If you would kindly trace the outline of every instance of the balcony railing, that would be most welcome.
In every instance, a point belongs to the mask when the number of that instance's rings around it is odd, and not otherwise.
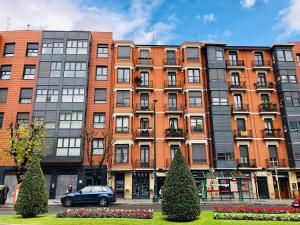
[[[249,104],[244,104],[240,105],[231,105],[231,108],[232,112],[248,112],[250,111],[249,106]]]
[[[147,160],[143,161],[139,160],[134,160],[133,163],[133,168],[153,168],[154,163],[153,160]]]
[[[153,103],[149,103],[147,104],[142,104],[144,105],[138,104],[136,104],[135,108],[135,112],[150,112],[154,110],[154,106]]]
[[[180,66],[180,60],[178,59],[164,59],[164,66]]]
[[[244,81],[240,82],[229,82],[228,84],[230,89],[245,89],[246,87],[246,82]]]
[[[164,81],[164,88],[182,88],[182,86],[181,81],[176,81],[166,80],[168,81]]]
[[[256,160],[254,159],[249,159],[249,158],[246,160],[237,159],[237,167],[252,168],[256,168]]]
[[[170,168],[173,160],[169,159],[166,159],[165,163],[165,167],[168,168]],[[186,159],[185,159],[187,164],[190,165],[190,162]],[[206,161],[201,162],[204,163],[206,163]]]
[[[234,130],[234,134],[235,138],[251,138],[253,137],[252,132],[252,130]]]
[[[182,128],[174,129],[176,128],[169,128],[165,130],[165,136],[167,137],[182,138],[184,137],[184,133]]]
[[[254,84],[257,90],[258,89],[273,89],[275,86],[273,82],[267,82],[269,83],[264,82],[266,83],[257,82],[255,83]]]
[[[173,104],[175,105],[171,104],[165,104],[165,111],[172,111],[176,112],[174,111],[178,112],[182,112],[183,110],[183,106],[180,104]]]
[[[270,61],[264,61],[266,60],[260,61],[253,60],[252,63],[252,67],[271,67],[272,66]]]
[[[141,89],[144,88],[153,88],[153,81],[149,80],[145,81],[143,81],[136,83],[136,87]]]
[[[266,159],[266,164],[267,168],[280,167],[288,167],[288,163],[287,160],[283,159],[279,159],[275,160]]]
[[[262,103],[264,104],[260,104],[259,107],[259,112],[277,112],[278,108],[277,110],[277,105],[272,103]]]
[[[147,66],[151,66],[153,65],[153,61],[152,58],[138,58],[137,57],[136,62],[137,67],[138,65]]]
[[[244,67],[245,65],[243,60],[227,60],[226,63],[227,66],[236,67]]]
[[[263,131],[262,129],[263,137],[264,138],[281,138],[281,129],[264,129]]]
[[[136,130],[134,134],[135,138],[152,138],[154,137],[153,133],[153,130],[149,128],[149,129],[140,128]]]

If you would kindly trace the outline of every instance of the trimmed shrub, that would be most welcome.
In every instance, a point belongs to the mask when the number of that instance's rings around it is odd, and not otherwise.
[[[285,213],[287,214],[261,214],[243,213],[215,213],[214,215],[214,219],[217,220],[244,220],[263,221],[300,221],[300,214],[296,214],[296,213],[291,214]]]
[[[48,209],[48,195],[46,187],[45,180],[43,173],[41,169],[39,159],[34,159],[31,164],[23,179],[17,199],[15,207],[16,212],[25,218],[29,218],[34,217],[39,214],[47,213]]]
[[[166,180],[162,189],[162,213],[167,216],[168,220],[179,221],[188,221],[195,220],[200,214],[200,200],[198,190],[191,172],[188,167],[184,158],[180,150],[177,150],[174,158],[170,168],[166,176]]]

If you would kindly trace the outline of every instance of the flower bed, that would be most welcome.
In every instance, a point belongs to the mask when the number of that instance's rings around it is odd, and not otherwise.
[[[267,208],[255,207],[257,208],[251,207],[215,207],[215,212],[220,213],[244,213],[269,214],[275,214],[292,213],[300,213],[300,208]]]
[[[56,218],[126,218],[147,219],[152,219],[153,217],[153,210],[122,210],[116,209],[118,210],[108,209],[73,209],[71,210],[65,210],[57,214]]]
[[[300,221],[300,214],[262,214],[242,213],[215,213],[214,215],[214,219],[217,220],[245,220],[264,221]]]

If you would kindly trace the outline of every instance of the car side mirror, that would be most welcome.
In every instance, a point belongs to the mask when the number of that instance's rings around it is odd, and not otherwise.
[[[82,191],[80,189],[79,193],[82,194]]]

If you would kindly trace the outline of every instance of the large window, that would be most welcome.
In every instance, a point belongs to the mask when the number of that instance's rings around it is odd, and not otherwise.
[[[215,82],[215,81],[220,82],[225,82],[226,80],[226,74],[224,70],[222,69],[212,69],[211,68],[209,77],[210,81]]]
[[[171,162],[174,158],[177,150],[180,150],[180,146],[176,144],[174,145],[170,145],[170,156]]]
[[[206,157],[205,144],[198,143],[194,143],[193,145],[192,143],[192,153],[193,163],[197,163],[206,162]]]
[[[49,43],[43,43],[42,48],[42,54],[63,54],[63,51],[64,45],[63,41],[55,41],[57,42]]]
[[[22,88],[20,92],[19,104],[20,103],[31,103],[32,101],[32,88]]]
[[[15,43],[5,43],[4,47],[3,56],[5,57],[9,57],[14,56]]]
[[[27,124],[29,123],[29,117],[30,113],[28,112],[17,112],[17,115],[16,122],[18,125]]]
[[[191,83],[199,83],[200,81],[200,77],[199,70],[197,69],[188,69],[188,82]]]
[[[129,106],[130,101],[129,97],[130,99],[130,91],[126,91],[120,90],[119,92],[118,90],[116,94],[117,98],[116,106],[125,107]]]
[[[130,60],[130,46],[119,46],[118,49],[118,59],[121,60]]]
[[[198,61],[199,59],[198,47],[187,47],[186,50],[187,60],[192,61]]]
[[[106,89],[95,89],[94,98],[94,102],[97,103],[105,103],[106,101]]]
[[[95,139],[93,139],[92,146],[92,154],[94,155],[99,154],[103,154],[104,152],[104,140],[99,138]]]
[[[67,45],[66,54],[87,54],[88,47],[88,43],[87,41],[77,40],[69,40],[68,42],[67,40]]]
[[[223,61],[224,59],[224,55],[222,50],[216,50],[216,60],[219,61]]]
[[[96,128],[105,128],[105,113],[95,112],[93,115],[93,127]]]
[[[62,64],[61,62],[51,62],[50,73],[50,77],[60,77]]]
[[[38,102],[46,102],[53,103],[58,101],[59,90],[55,89],[37,89],[36,93],[36,97],[35,101]]]
[[[0,112],[0,128],[4,127],[3,126],[4,117],[4,113],[2,112]]]
[[[189,98],[189,106],[192,107],[201,107],[202,104],[201,91],[190,91],[188,92]]]
[[[277,166],[278,164],[277,148],[277,146],[275,145],[269,145],[268,147],[269,153],[269,157],[271,166]]]
[[[129,145],[127,144],[116,144],[115,147],[115,163],[128,163],[128,157],[129,149]]]
[[[33,80],[35,76],[35,73],[36,69],[35,65],[25,65],[24,68],[23,75],[23,79],[31,79]]]
[[[26,52],[26,56],[31,57],[37,56],[38,54],[38,50],[39,44],[37,43],[28,43],[27,46]]]
[[[80,150],[81,142],[81,138],[58,138],[57,143],[57,147],[56,156],[80,156]]]
[[[70,112],[66,113],[60,113],[60,115],[59,128],[64,129],[70,129],[68,128],[74,129],[78,129],[82,128],[83,113],[81,112]]]
[[[191,118],[190,116],[191,128],[191,132],[194,133],[199,133],[204,132],[203,117],[201,116],[192,116]]]
[[[62,102],[84,102],[84,88],[63,88],[62,93]]]
[[[97,47],[97,57],[100,58],[108,58],[108,45],[106,44],[98,44]]]
[[[117,71],[117,82],[120,83],[129,83],[130,81],[130,69],[126,68],[119,68]]]
[[[3,65],[1,66],[0,75],[0,80],[9,80],[11,75],[11,65]]]
[[[1,88],[0,91],[0,104],[2,104],[7,102],[7,98],[8,90],[7,88]]]
[[[64,77],[85,77],[86,75],[86,63],[82,62],[66,62],[65,64]]]
[[[107,80],[107,73],[108,71],[107,66],[97,66],[96,69],[96,80]]]
[[[297,92],[286,92],[285,95],[285,102],[286,106],[290,106],[299,107],[300,105],[300,93],[296,91]]]
[[[249,161],[248,150],[248,146],[246,145],[241,145],[239,146],[240,150],[240,163],[239,161],[240,166],[249,166]]]
[[[129,131],[129,117],[127,116],[117,116],[116,119],[116,132],[119,133],[128,133]]]
[[[217,153],[217,160],[233,160],[234,159],[233,154],[232,152],[225,152],[223,153]]]
[[[283,61],[292,62],[293,60],[292,51],[290,50],[278,50],[276,51],[277,55],[277,60],[281,62]]]
[[[211,93],[212,97],[212,104],[215,105],[228,105],[227,92],[225,91],[214,91]]]
[[[277,77],[277,81],[283,83],[297,83],[296,76],[296,72],[294,71],[284,71],[286,72],[281,72],[281,75]]]
[[[300,132],[300,121],[291,121],[289,122],[290,124],[290,132]]]

